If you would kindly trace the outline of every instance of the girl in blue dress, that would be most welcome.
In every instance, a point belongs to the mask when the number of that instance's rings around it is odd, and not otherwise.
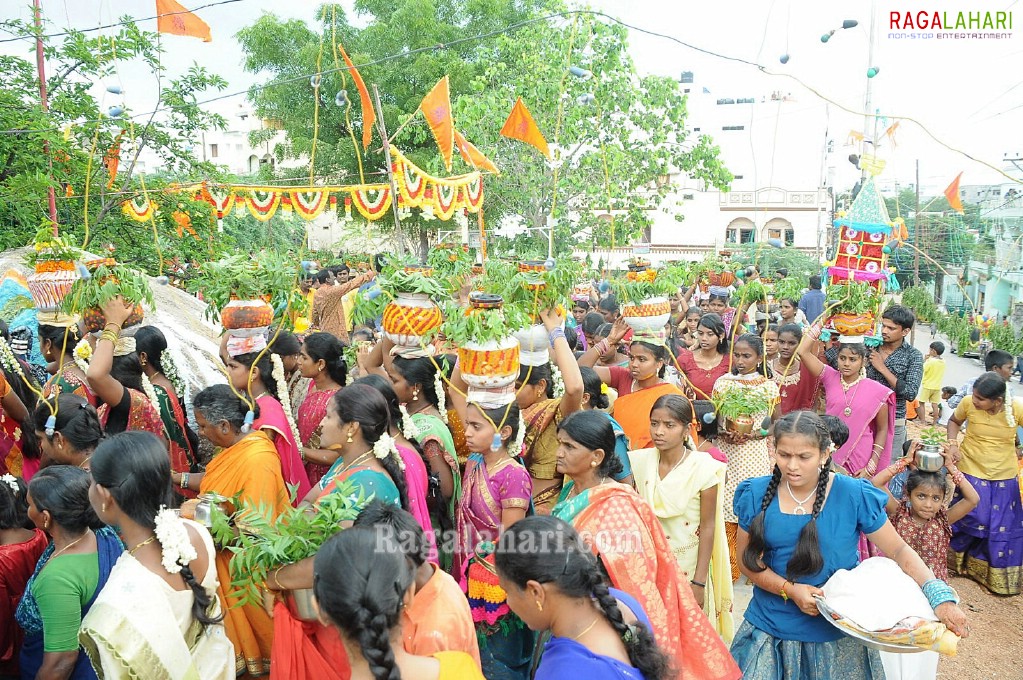
[[[830,472],[831,443],[822,418],[809,411],[794,411],[781,418],[774,426],[776,464],[772,476],[747,479],[737,487],[733,507],[738,518],[738,550],[741,572],[755,584],[753,597],[730,649],[746,680],[826,680],[832,678],[884,679],[879,653],[844,635],[818,614],[815,597],[823,594],[821,587],[837,570],[854,568],[858,562],[858,542],[861,531],[921,586],[939,620],[962,638],[970,631],[954,590],[938,579],[897,533],[885,515],[886,494],[866,481]]]

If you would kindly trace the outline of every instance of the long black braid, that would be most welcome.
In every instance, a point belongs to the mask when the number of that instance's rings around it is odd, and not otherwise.
[[[816,520],[822,509],[826,497],[831,469],[830,460],[821,466],[817,482],[815,497],[810,520],[800,533],[794,552],[786,567],[786,576],[791,580],[817,573],[824,567],[824,561],[820,549]],[[761,509],[750,525],[748,543],[742,557],[743,565],[752,573],[759,573],[767,569],[761,560],[766,547],[764,524],[766,511],[777,494],[781,479],[781,471],[776,465],[761,504]],[[794,411],[784,416],[775,423],[774,429],[776,441],[785,436],[798,435],[808,438],[817,445],[822,454],[827,451],[831,442],[827,427],[819,416],[809,411]]]
[[[389,624],[389,617],[385,614],[373,614],[370,609],[362,608],[355,614],[356,638],[363,655],[367,661],[375,680],[400,680],[401,674],[396,664],[394,653],[390,643],[391,632]]]

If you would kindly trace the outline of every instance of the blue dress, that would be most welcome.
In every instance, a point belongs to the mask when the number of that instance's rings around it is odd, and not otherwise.
[[[878,653],[845,636],[820,616],[811,617],[803,613],[792,600],[785,601],[779,595],[756,587],[742,624],[732,643],[731,652],[748,680],[784,678],[788,680],[821,680],[840,677],[868,679],[885,677]],[[888,519],[885,510],[886,494],[866,481],[836,474],[826,501],[816,521],[824,567],[816,574],[799,578],[797,582],[820,587],[839,569],[853,569],[859,563],[858,546],[860,533],[870,534],[882,527]],[[775,573],[785,575],[801,531],[810,520],[810,515],[783,514],[777,496],[767,508],[764,521],[766,546],[762,561]],[[759,477],[746,480],[737,487],[733,504],[740,528],[747,531],[759,512],[770,478]]]
[[[533,680],[564,680],[568,678],[586,678],[586,680],[645,680],[639,670],[614,658],[594,653],[580,643],[567,638],[551,637],[544,647],[543,654]],[[651,622],[636,599],[620,590],[609,588],[611,594],[627,606],[652,633]]]

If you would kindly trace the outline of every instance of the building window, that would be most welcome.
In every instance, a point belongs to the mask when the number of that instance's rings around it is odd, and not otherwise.
[[[724,131],[739,131],[744,130],[744,125],[736,125],[734,126],[723,126],[722,129]]]
[[[744,176],[742,175],[735,175],[734,174],[733,179],[737,180],[739,179],[743,179]]]
[[[694,194],[683,194],[683,200],[694,200]]]
[[[785,229],[785,237],[784,241],[785,245],[790,246],[794,245],[794,229]]]
[[[210,154],[212,158],[217,158],[218,156],[218,145],[216,144],[211,144],[210,147]]]
[[[700,127],[694,127],[693,130],[694,132],[698,132],[702,130],[701,129]]]
[[[732,228],[727,230],[726,239],[729,243],[740,244],[755,243],[755,230],[746,228],[738,229]]]

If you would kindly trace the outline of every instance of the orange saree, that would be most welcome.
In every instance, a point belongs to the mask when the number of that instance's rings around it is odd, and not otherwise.
[[[618,397],[613,406],[612,415],[621,426],[628,439],[631,450],[645,449],[654,446],[650,437],[650,412],[655,401],[660,397],[667,394],[682,394],[681,390],[675,385],[668,383],[662,383],[652,387],[632,392]]]
[[[672,657],[679,678],[687,680],[736,680],[742,676],[727,647],[695,600],[691,590],[680,575],[678,565],[660,523],[649,505],[630,487],[614,482],[609,482],[590,489],[588,503],[571,522],[602,562],[614,587],[636,597],[651,621],[655,637],[661,649]]]
[[[264,431],[256,430],[215,456],[209,464],[201,483],[200,494],[213,492],[229,498],[239,496],[242,501],[271,508],[275,517],[289,504],[287,489],[281,474],[281,466],[276,448]],[[269,674],[273,629],[272,620],[261,607],[252,605],[236,606],[238,598],[231,596],[231,578],[229,564],[233,553],[225,548],[217,553],[216,566],[220,585],[218,590],[223,605],[225,629],[235,648],[237,673],[247,672],[251,677]]]

